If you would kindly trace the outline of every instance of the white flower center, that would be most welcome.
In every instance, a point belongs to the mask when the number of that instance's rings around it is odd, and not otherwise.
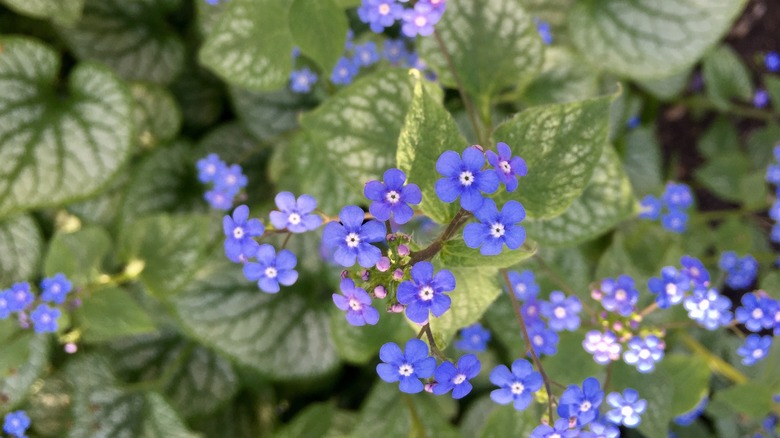
[[[752,313],[752,317],[755,319],[758,319],[763,317],[763,313],[761,309],[760,308],[756,308]]]
[[[524,294],[527,289],[526,285],[522,283],[520,283],[516,285],[516,291],[521,294]]]
[[[292,225],[296,225],[300,224],[301,220],[301,216],[297,213],[291,213],[288,217],[288,222]]]
[[[51,286],[50,287],[50,291],[55,294],[57,294],[60,292],[61,288],[59,284],[56,283]]]
[[[491,227],[490,234],[495,238],[499,238],[503,236],[505,233],[505,228],[503,224],[499,223],[495,223],[491,225]]]
[[[566,317],[566,310],[562,307],[556,307],[554,311],[554,316],[559,319],[564,319],[562,318]]]
[[[411,376],[414,372],[414,368],[409,364],[404,363],[406,364],[401,365],[398,370],[399,374],[406,377]]]
[[[764,354],[762,349],[755,349],[752,354],[753,357],[755,358],[759,358],[763,356],[763,354]]]
[[[394,190],[390,190],[386,195],[386,200],[392,204],[397,204],[400,200],[400,194]]]
[[[51,317],[47,314],[43,314],[40,318],[41,322],[43,323],[47,323],[51,321]],[[755,352],[754,355],[755,357]]]
[[[349,248],[354,248],[358,246],[360,242],[360,238],[358,234],[353,232],[348,234],[345,239],[346,243]]]
[[[267,267],[264,272],[266,277],[271,279],[276,277],[278,273],[276,268],[274,267]]]
[[[466,376],[463,374],[458,374],[453,378],[452,382],[453,384],[458,385],[462,383],[466,380]]]
[[[641,349],[638,355],[641,359],[647,359],[651,356],[651,352],[647,349]]]
[[[511,385],[510,389],[513,394],[518,395],[522,394],[524,391],[524,385],[520,382],[515,382]]]
[[[391,8],[390,7],[387,3],[382,3],[379,7],[378,9],[380,14],[383,15],[387,15],[390,11]]]
[[[215,174],[217,169],[215,164],[208,164],[206,168],[206,173],[211,174]]]
[[[700,309],[703,310],[707,310],[710,306],[710,302],[707,300],[703,300],[700,304]]]
[[[620,411],[622,416],[624,417],[628,417],[633,415],[634,413],[634,409],[630,406],[623,406]]]
[[[362,309],[362,305],[358,300],[353,297],[354,298],[350,298],[348,303],[350,308],[355,311],[359,311]]]
[[[469,171],[463,171],[459,176],[459,180],[462,185],[467,187],[471,185],[474,181],[474,177],[472,173]]]
[[[592,404],[588,401],[587,400],[583,402],[580,407],[580,412],[585,412],[589,411],[592,407]]]
[[[503,161],[499,161],[499,166],[501,169],[505,174],[509,174],[511,171],[511,166],[509,162],[505,161],[501,160]]]
[[[529,306],[527,309],[527,314],[530,316],[535,316],[537,312],[537,310],[535,306]]]
[[[622,301],[626,299],[627,294],[625,290],[623,289],[618,289],[615,294],[615,299],[619,301]]]
[[[542,336],[538,335],[535,335],[533,339],[533,343],[538,346],[540,346],[544,344],[544,340]]]
[[[427,19],[425,16],[417,16],[414,20],[416,26],[421,27],[425,26],[426,25],[428,20]]]
[[[233,231],[233,235],[234,239],[239,240],[243,238],[245,234],[245,232],[243,228],[241,227],[235,227]]]
[[[560,434],[559,434],[556,432],[549,436],[549,438],[561,438]]]
[[[236,176],[232,174],[228,174],[225,178],[226,183],[229,185],[234,185],[237,181],[237,180]]]
[[[426,285],[419,290],[419,297],[424,301],[428,301],[432,300],[434,295],[434,291],[431,287]]]
[[[691,267],[689,271],[691,275],[691,276],[695,278],[699,276],[699,269],[695,267]]]

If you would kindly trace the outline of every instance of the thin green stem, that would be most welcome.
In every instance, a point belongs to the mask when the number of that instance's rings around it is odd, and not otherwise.
[[[705,97],[701,96],[692,96],[679,100],[677,103],[690,109],[695,110],[715,111],[721,113],[725,113],[744,118],[766,121],[780,120],[780,115],[773,113],[773,112],[738,104],[733,104],[727,107],[720,107]]]
[[[695,353],[705,359],[709,367],[712,371],[725,377],[731,380],[735,383],[739,384],[747,382],[748,378],[738,370],[710,351],[687,333],[681,331],[679,334],[682,341]]]

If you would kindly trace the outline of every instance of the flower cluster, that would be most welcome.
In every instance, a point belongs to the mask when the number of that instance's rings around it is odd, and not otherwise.
[[[0,291],[0,319],[7,319],[13,314],[17,315],[19,325],[23,328],[29,328],[31,320],[33,328],[36,333],[55,333],[58,328],[58,320],[62,314],[61,310],[73,288],[71,283],[64,274],[58,273],[53,276],[43,279],[40,285],[41,293],[37,298],[31,290],[31,285],[27,282],[16,283],[9,289]]]
[[[213,153],[197,161],[198,177],[201,182],[213,185],[212,189],[208,191],[204,194],[204,198],[212,208],[220,210],[229,210],[242,189],[246,186],[248,181],[246,176],[242,172],[242,168],[237,163],[229,166],[219,158],[218,154]]]
[[[25,438],[27,429],[29,429],[31,422],[25,411],[20,410],[6,414],[4,418],[3,431],[11,437],[16,438]]]
[[[460,330],[460,338],[454,342],[454,346],[459,350],[466,352],[477,353],[485,351],[492,336],[490,332],[479,323],[471,325]]]
[[[357,11],[360,20],[369,25],[373,33],[382,33],[385,29],[393,26],[397,21],[401,21],[401,32],[405,37],[413,38],[417,36],[428,36],[433,33],[435,24],[442,18],[446,5],[446,0],[419,0],[410,7],[406,9],[402,3],[408,3],[403,0],[363,0]]]
[[[759,265],[755,258],[750,255],[746,255],[740,258],[737,254],[731,251],[727,251],[722,254],[719,263],[720,269],[726,272],[726,277],[725,281],[728,286],[733,289],[747,289],[754,281],[757,274]]]
[[[752,365],[766,356],[773,341],[772,336],[768,335],[762,336],[757,334],[764,330],[771,330],[774,336],[780,334],[780,302],[768,296],[763,290],[743,295],[741,301],[742,305],[735,310],[735,314],[737,322],[744,324],[745,328],[753,333],[746,338],[745,342],[736,352],[743,357],[742,363],[746,365]]]
[[[676,183],[670,182],[666,185],[665,190],[660,199],[652,195],[648,195],[643,198],[640,203],[641,210],[639,217],[643,219],[653,220],[661,219],[661,223],[664,228],[675,233],[683,233],[687,227],[688,216],[687,212],[693,204],[693,196],[690,187],[683,183]]]

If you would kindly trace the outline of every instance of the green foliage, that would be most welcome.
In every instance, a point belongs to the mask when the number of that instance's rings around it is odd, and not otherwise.
[[[33,218],[28,215],[15,215],[0,222],[0,254],[11,254],[15,256],[0,258],[0,282],[6,284],[23,279],[28,279],[33,276],[39,265],[43,238],[39,229]]]
[[[133,298],[127,291],[120,288],[108,287],[95,289],[82,306],[74,313],[83,331],[81,339],[87,343],[105,342],[121,337],[147,333],[155,331],[155,326],[151,318],[147,313]]]
[[[731,105],[729,99],[734,98],[742,100],[749,100],[754,92],[749,72],[734,51],[724,45],[712,51],[704,58],[702,70],[707,93],[713,103],[722,108],[727,108]]]
[[[348,25],[346,17],[334,0],[295,0],[290,4],[289,17],[289,25],[293,40],[303,54],[313,59],[322,71],[328,72],[332,70],[342,53],[346,41]]]
[[[51,276],[57,273],[63,273],[72,281],[78,284],[89,284],[94,283],[98,280],[98,276],[103,273],[103,265],[105,260],[112,248],[112,238],[104,229],[97,227],[88,227],[73,233],[57,233],[52,239],[44,261],[44,271],[47,276]]]
[[[8,320],[0,320],[0,341],[3,345],[3,353],[0,357],[0,395],[0,414],[11,411],[21,403],[29,393],[34,382],[43,372],[48,361],[49,342],[47,338],[39,336],[29,332],[23,332],[16,327],[14,321]]]

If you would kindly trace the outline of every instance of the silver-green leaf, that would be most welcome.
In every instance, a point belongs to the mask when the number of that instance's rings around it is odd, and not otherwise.
[[[40,229],[33,218],[28,215],[16,215],[0,222],[0,254],[6,254],[10,256],[0,258],[0,284],[8,285],[14,282],[28,280],[37,272],[41,256],[43,240]]]

